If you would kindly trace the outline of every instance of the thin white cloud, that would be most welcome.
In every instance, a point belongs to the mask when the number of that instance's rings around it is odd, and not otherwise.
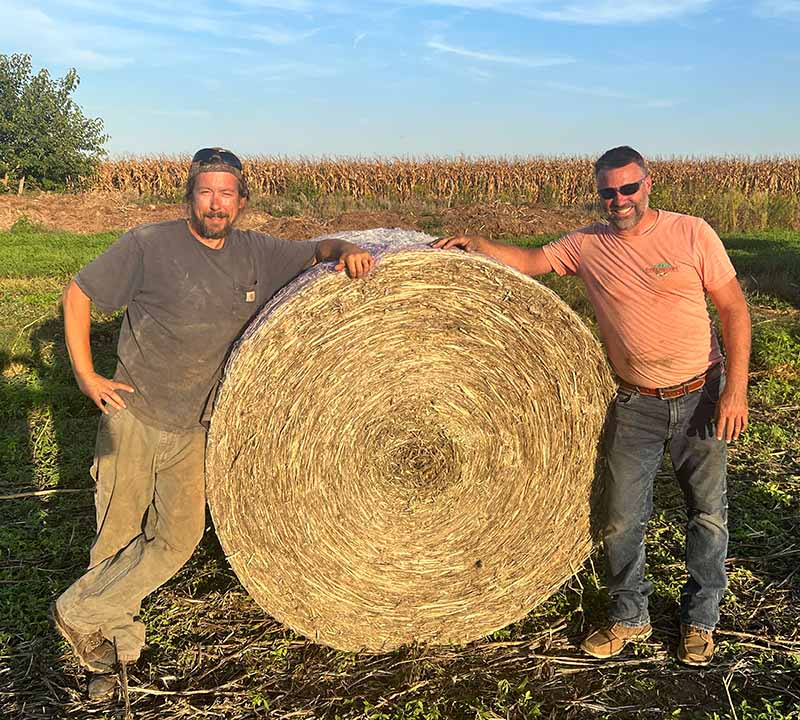
[[[159,117],[178,118],[197,118],[210,117],[212,112],[205,110],[178,110],[174,111],[160,110],[152,110],[149,114]]]
[[[755,3],[754,12],[759,15],[764,17],[779,18],[789,18],[800,19],[800,0],[761,0]]]
[[[584,95],[603,98],[623,100],[633,100],[632,96],[611,89],[599,86],[595,87],[591,86],[587,87],[567,83],[553,82],[547,82],[546,86],[551,89],[569,93]]]
[[[354,37],[353,44],[353,48],[357,47],[360,43],[362,41],[366,38],[368,34],[366,32],[362,32],[358,34]]]
[[[62,63],[99,70],[107,70],[116,69],[130,65],[135,61],[133,57],[114,56],[102,53],[92,50],[73,46],[70,48],[65,48]]]
[[[635,96],[615,90],[601,86],[585,86],[556,82],[547,82],[545,87],[562,92],[606,99],[623,101],[655,109],[665,109],[673,107],[680,103],[679,101],[667,98],[655,98],[644,100]]]
[[[454,13],[445,19],[441,18],[431,19],[427,19],[423,18],[420,22],[420,28],[427,36],[434,37],[440,37],[448,34],[456,22],[458,16],[462,16],[464,13]]]
[[[523,57],[480,51],[454,46],[437,39],[427,41],[426,46],[435,50],[475,60],[494,63],[517,65],[534,68],[538,68],[569,64],[575,62],[574,58],[567,56],[557,56],[533,58],[529,57]]]
[[[318,32],[316,28],[301,32],[293,32],[286,29],[263,26],[259,25],[252,28],[248,36],[253,39],[266,42],[272,45],[283,46],[294,44],[302,41],[312,36]]]
[[[660,99],[652,99],[644,103],[645,107],[657,109],[667,109],[672,108],[680,104],[679,100],[664,98]]]
[[[221,49],[221,51],[229,54],[234,55],[248,57],[252,57],[255,53],[251,50],[243,48],[237,47],[226,47]]]
[[[696,71],[696,66],[691,64],[674,64],[666,62],[652,62],[642,61],[637,63],[637,70],[648,73],[659,73],[662,75],[684,74]],[[630,71],[630,62],[621,62],[617,59],[612,57],[606,62],[596,62],[594,66],[597,76],[603,76],[612,73],[621,73]]]
[[[285,63],[267,63],[243,67],[236,70],[237,74],[250,77],[255,75],[258,80],[296,79],[300,77],[309,78],[321,78],[335,76],[338,72],[332,67],[299,62],[287,62]]]
[[[678,18],[707,9],[711,5],[711,0],[675,0],[643,2],[639,0],[624,0],[619,2],[594,2],[542,3],[543,7],[533,10],[532,15],[541,19],[568,23],[594,25],[637,24]]]
[[[468,67],[467,71],[470,75],[479,80],[484,81],[489,80],[493,78],[492,74],[482,69],[473,67]]]
[[[432,0],[421,4],[456,7],[473,10],[486,10],[509,14],[513,14],[548,21],[592,25],[639,24],[682,17],[704,11],[712,5],[713,0],[651,0],[647,2],[640,0],[575,0],[564,2],[549,0]]]
[[[140,25],[150,25],[162,31],[185,34],[204,34],[216,37],[230,38],[234,37],[255,39],[276,46],[284,46],[297,43],[317,33],[316,27],[297,30],[254,22],[254,16],[240,9],[232,9],[217,5],[204,7],[201,2],[173,2],[165,6],[144,2],[134,5],[130,3],[96,0],[56,0],[54,1],[72,9],[85,10],[98,15]],[[265,2],[255,4],[237,3],[247,6],[255,12],[266,9],[297,10],[305,9],[309,3],[290,3],[285,6],[277,2],[273,4]],[[293,15],[292,20],[298,19]]]
[[[227,19],[239,17],[239,13],[225,10],[217,7],[213,13],[206,10],[199,4],[188,4],[184,2],[172,2],[167,6],[170,12],[165,12],[163,4],[143,2],[132,3],[118,2],[114,0],[51,0],[53,5],[59,5],[69,9],[74,16],[74,11],[85,11],[100,16],[142,25],[147,25],[186,32],[220,32],[219,28]]]
[[[39,63],[50,63],[99,70],[115,69],[133,63],[132,57],[104,50],[98,38],[109,37],[109,28],[77,26],[70,23],[56,20],[41,10],[12,1],[6,4],[3,13],[3,21],[0,25],[0,46],[7,52],[25,52],[33,54]]]
[[[315,3],[304,0],[234,0],[234,4],[249,9],[268,9],[288,11],[296,13],[308,13],[314,10]]]

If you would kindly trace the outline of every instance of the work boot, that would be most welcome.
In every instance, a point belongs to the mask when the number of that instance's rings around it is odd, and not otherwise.
[[[694,666],[703,666],[708,665],[712,658],[715,650],[712,631],[703,629],[692,625],[681,624],[681,637],[678,646],[677,658],[683,664]]]
[[[99,701],[109,699],[114,695],[118,684],[118,678],[116,673],[99,673],[97,674],[90,674],[88,681],[88,696],[90,700]]]
[[[72,649],[82,667],[96,673],[108,673],[113,671],[113,667],[116,661],[116,655],[113,645],[103,637],[99,630],[93,632],[89,634],[81,633],[67,623],[58,611],[57,605],[53,603],[50,609],[50,618],[57,632],[65,639]]]
[[[651,636],[652,628],[650,624],[639,626],[631,627],[618,623],[613,623],[604,627],[596,629],[587,636],[581,644],[581,649],[588,654],[596,658],[605,659],[618,655],[628,643],[638,641],[645,640]]]

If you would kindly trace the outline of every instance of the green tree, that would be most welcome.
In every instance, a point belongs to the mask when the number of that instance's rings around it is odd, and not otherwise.
[[[0,188],[16,189],[21,181],[28,185],[50,190],[77,184],[94,173],[100,160],[107,153],[103,147],[108,137],[103,131],[103,121],[98,118],[87,118],[71,96],[80,81],[75,69],[70,69],[63,78],[53,79],[45,68],[33,75],[31,57],[27,54],[0,54]]]

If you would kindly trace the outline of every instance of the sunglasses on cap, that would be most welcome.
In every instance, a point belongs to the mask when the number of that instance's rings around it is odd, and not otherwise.
[[[617,187],[606,187],[598,189],[598,195],[602,198],[608,200],[613,199],[618,194],[626,197],[635,194],[639,189],[644,181],[649,176],[646,176],[636,182],[627,184]]]
[[[228,150],[221,148],[204,148],[196,152],[192,159],[192,164],[196,163],[201,166],[221,164],[229,166],[241,172],[242,170],[242,164],[238,157]]]

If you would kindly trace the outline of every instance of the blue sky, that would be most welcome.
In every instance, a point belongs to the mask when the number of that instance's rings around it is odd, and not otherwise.
[[[189,153],[205,145],[224,145],[242,154],[375,156],[514,155],[595,155],[611,146],[630,143],[648,155],[800,155],[800,0],[721,1],[717,0],[438,0],[382,0],[374,3],[355,0],[137,0],[0,0],[0,52],[30,52],[36,65],[59,75],[74,66],[82,79],[76,98],[87,115],[104,118],[112,156]]]

